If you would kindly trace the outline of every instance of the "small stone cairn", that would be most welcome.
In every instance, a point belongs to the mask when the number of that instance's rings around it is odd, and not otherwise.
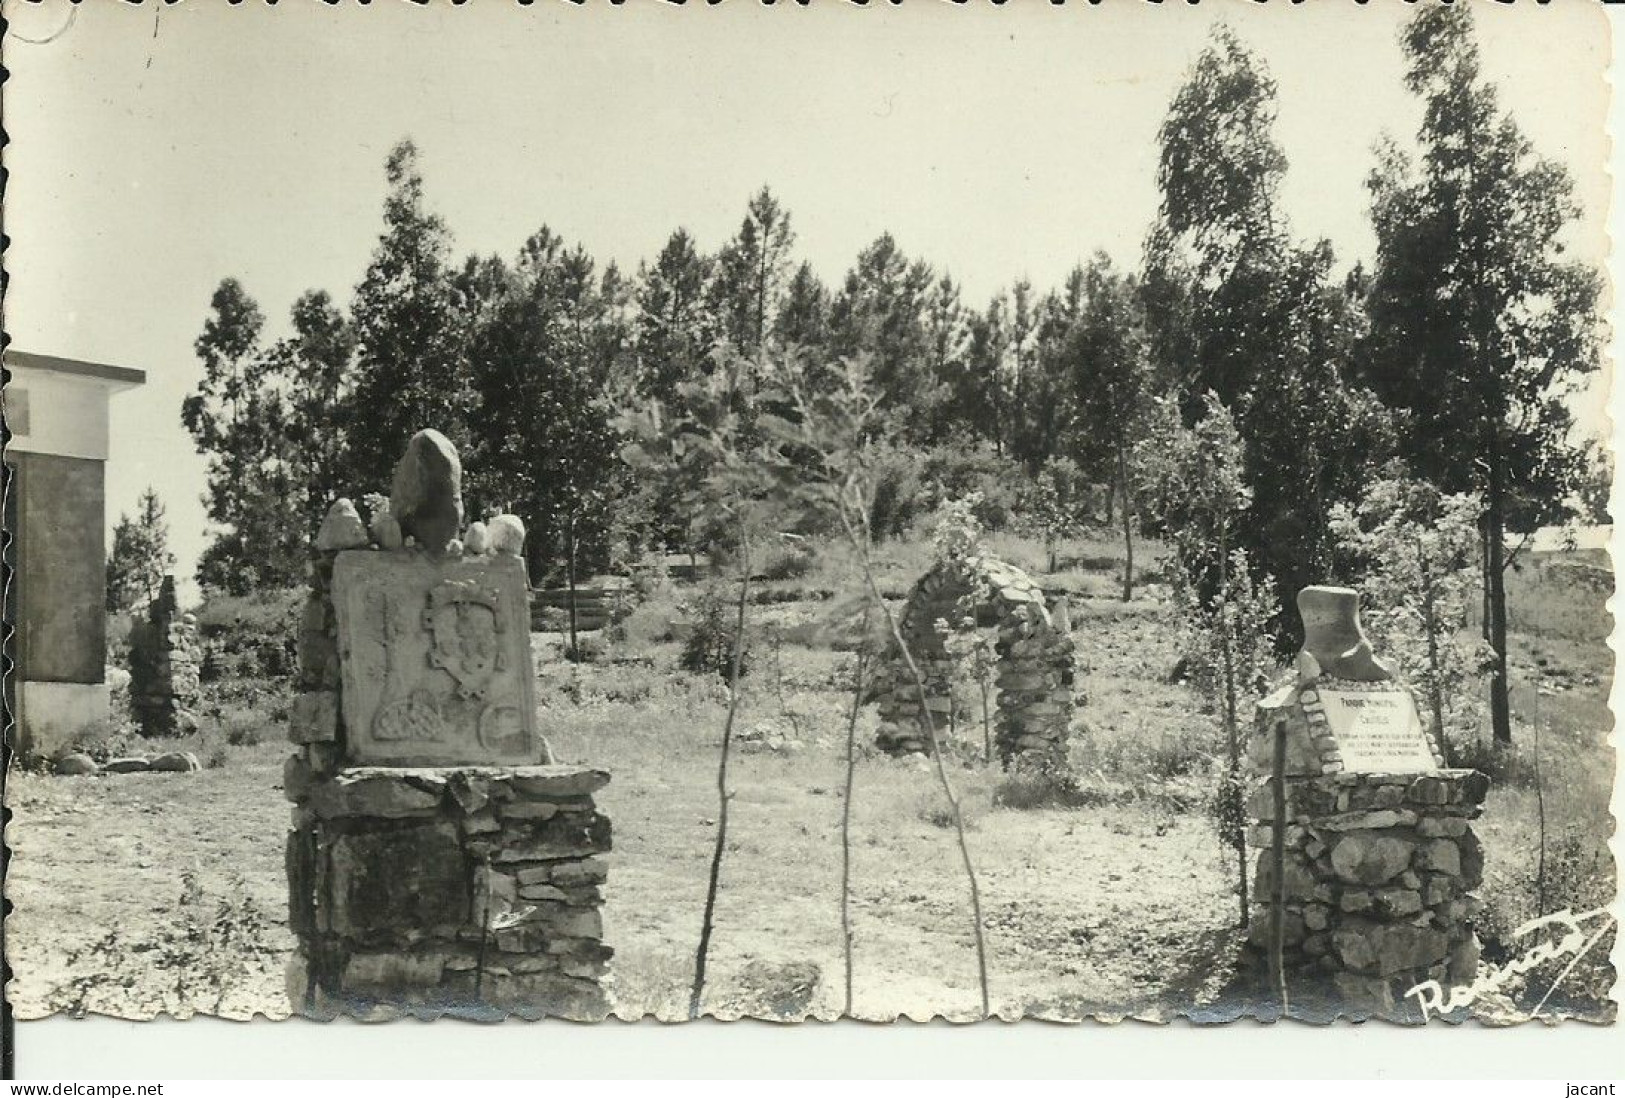
[[[1250,843],[1259,849],[1248,940],[1268,963],[1278,887],[1273,854],[1277,794],[1273,774],[1277,729],[1285,727],[1282,900],[1283,961],[1292,1009],[1416,1020],[1421,1014],[1412,990],[1431,981],[1443,989],[1473,981],[1480,951],[1471,923],[1482,905],[1470,892],[1482,882],[1483,856],[1470,822],[1480,814],[1489,780],[1476,770],[1444,769],[1441,748],[1422,726],[1412,695],[1374,655],[1359,625],[1357,592],[1343,588],[1309,587],[1297,597],[1306,635],[1295,678],[1259,703],[1249,744],[1249,762],[1259,782],[1249,797]]]
[[[289,970],[289,993],[296,1010],[318,1017],[451,1014],[479,1018],[559,1016],[592,1021],[607,1015],[607,961],[600,910],[612,829],[592,799],[610,775],[587,767],[554,764],[535,723],[522,524],[510,514],[461,530],[460,462],[444,436],[427,430],[414,437],[396,471],[390,503],[366,528],[349,500],[335,502],[319,532],[300,638],[300,689],[290,713],[289,735],[297,749],[285,767],[284,790],[294,806],[287,850],[291,926],[299,943]]]
[[[164,575],[158,595],[150,603],[145,617],[132,624],[130,640],[130,706],[140,732],[148,736],[172,736],[194,732],[198,726],[195,712],[200,690],[201,650],[195,616],[190,613],[179,613],[173,575]]]
[[[980,611],[990,608],[997,620],[995,685],[998,691],[995,736],[998,754],[1007,767],[1015,761],[1046,767],[1064,767],[1074,703],[1074,646],[1069,629],[1060,627],[1046,605],[1043,590],[1020,569],[990,557],[969,554],[940,562],[914,586],[898,626],[927,685],[924,709],[930,711],[938,737],[945,736],[953,700],[952,683],[956,670],[936,621],[953,617],[962,598],[970,595]],[[918,686],[902,655],[894,646],[879,672],[875,686],[881,720],[876,745],[890,754],[926,753],[930,747]]]

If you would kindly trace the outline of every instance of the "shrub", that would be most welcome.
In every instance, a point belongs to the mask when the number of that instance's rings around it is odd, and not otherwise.
[[[108,613],[106,629],[106,653],[105,660],[108,666],[126,668],[130,666],[130,638],[132,626],[138,615],[132,611]]]
[[[780,544],[769,549],[765,555],[765,561],[760,570],[760,578],[769,581],[783,581],[803,578],[813,572],[817,565],[817,554],[812,544],[804,539],[793,539],[785,538]]]
[[[1023,503],[1031,480],[1019,463],[984,443],[976,446],[939,445],[926,453],[923,464],[922,479],[929,486],[921,501],[922,509],[929,509],[948,499],[962,499],[979,492],[974,514],[988,531],[1001,531],[1011,526],[1023,511]]]
[[[633,653],[644,653],[660,644],[672,642],[675,638],[673,624],[683,617],[684,603],[673,589],[667,587],[654,591],[625,617],[609,626],[605,634],[608,641]]]
[[[210,590],[198,612],[198,627],[205,648],[202,672],[209,679],[244,678],[290,678],[295,672],[299,618],[306,592],[302,587],[264,591],[236,597]]]
[[[225,724],[225,734],[227,745],[234,747],[248,747],[257,746],[264,742],[265,734],[264,726],[257,717],[252,721],[233,720]]]
[[[879,451],[873,468],[874,482],[870,518],[871,532],[876,542],[902,537],[925,507],[922,493],[922,462],[919,454],[914,451],[900,448],[888,448]]]
[[[715,673],[725,680],[731,678],[738,639],[736,629],[738,608],[723,584],[709,583],[685,606],[691,627],[684,641],[679,660],[680,666],[689,671]],[[740,654],[740,677],[748,674],[749,654],[747,646]]]
[[[940,829],[952,829],[955,824],[953,810],[938,788],[920,792],[916,805],[915,814],[918,819]],[[985,805],[968,792],[960,796],[960,816],[967,831],[978,828],[985,809]]]
[[[102,718],[83,728],[59,753],[83,752],[99,762],[118,757],[139,754],[142,742],[133,725],[110,718]]]
[[[1018,758],[996,784],[992,796],[993,804],[999,807],[1020,810],[1044,808],[1077,807],[1083,798],[1076,777],[1066,765],[1050,765]]]
[[[571,646],[567,636],[562,645],[562,657],[571,663],[596,663],[602,661],[606,653],[606,646],[604,640],[597,636],[578,632],[575,647]]]

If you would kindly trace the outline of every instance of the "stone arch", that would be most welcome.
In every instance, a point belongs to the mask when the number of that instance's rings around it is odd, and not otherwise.
[[[1074,650],[1063,602],[1052,615],[1041,588],[1021,569],[987,556],[971,555],[940,561],[915,584],[897,624],[927,684],[925,706],[940,737],[953,704],[949,680],[955,671],[937,621],[954,619],[967,596],[974,607],[978,626],[996,626],[994,685],[998,691],[994,728],[997,753],[1006,768],[1017,758],[1047,766],[1064,765],[1074,702]],[[876,745],[890,754],[928,753],[930,744],[919,689],[895,641],[882,662],[875,688],[881,719]]]

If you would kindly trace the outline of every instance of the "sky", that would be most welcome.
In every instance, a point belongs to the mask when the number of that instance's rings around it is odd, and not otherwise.
[[[682,225],[710,250],[733,235],[751,193],[767,183],[792,214],[797,253],[833,284],[880,232],[955,277],[976,306],[1020,276],[1048,289],[1098,248],[1132,268],[1156,209],[1155,136],[1170,100],[1216,20],[1225,19],[1263,59],[1280,87],[1277,137],[1290,162],[1281,200],[1297,235],[1330,239],[1344,267],[1372,253],[1365,184],[1379,135],[1413,136],[1420,108],[1404,88],[1397,36],[1410,7],[1395,0],[1291,6],[1208,0],[1199,7],[1111,0],[1097,7],[1014,0],[1000,8],[910,0],[900,8],[748,3],[676,7],[650,0],[584,9],[556,0],[521,8],[506,0],[328,6],[315,0],[284,0],[275,7],[188,2],[169,7],[86,0],[71,17],[67,0],[4,4],[13,28],[4,41],[9,274],[4,321],[15,348],[145,369],[146,386],[114,397],[108,483],[109,528],[150,483],[169,507],[172,545],[187,573],[206,542],[203,464],[178,421],[181,401],[202,375],[192,347],[220,279],[238,277],[281,335],[293,300],[312,287],[349,301],[380,233],[386,151],[407,135],[419,145],[429,205],[448,221],[458,252],[511,254],[542,224],[630,273]],[[1566,164],[1586,214],[1571,238],[1572,254],[1602,266],[1607,260],[1609,18],[1599,6],[1567,0],[1541,7],[1474,1],[1486,71],[1539,152]],[[1577,409],[1587,430],[1606,431],[1601,380]]]

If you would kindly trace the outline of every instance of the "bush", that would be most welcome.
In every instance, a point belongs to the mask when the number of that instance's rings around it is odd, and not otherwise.
[[[915,814],[918,819],[939,829],[953,829],[955,820],[952,807],[939,789],[934,787],[919,794],[916,804]],[[969,790],[960,794],[960,816],[966,830],[974,830],[979,827],[985,808]]]
[[[1064,766],[1051,766],[1018,759],[993,788],[993,804],[999,807],[1020,810],[1040,808],[1079,807],[1084,800],[1076,776]]]
[[[933,509],[946,500],[966,498],[979,492],[974,514],[986,530],[995,532],[1010,528],[1024,511],[1023,502],[1028,493],[1031,479],[1017,461],[997,452],[988,443],[975,446],[940,446],[928,451],[924,458],[922,476],[927,488],[920,501],[922,511]]]
[[[204,644],[203,676],[208,679],[245,678],[290,679],[296,671],[297,635],[302,605],[307,593],[303,587],[265,591],[243,596],[226,595],[215,591],[208,592],[198,614],[198,628]]]
[[[606,655],[606,643],[598,636],[578,632],[576,644],[573,649],[567,636],[562,646],[562,655],[565,660],[574,663],[600,663]]]
[[[252,715],[252,719],[241,719],[235,714],[223,723],[227,745],[234,747],[251,747],[260,745],[265,740],[265,727],[258,714]]]
[[[926,507],[922,492],[922,459],[916,451],[899,448],[883,450],[874,466],[874,493],[870,511],[871,534],[876,542],[902,537]]]
[[[723,584],[709,583],[685,606],[691,627],[684,641],[678,664],[687,671],[715,673],[726,681],[732,676],[736,649],[739,645],[736,629],[738,607]],[[741,677],[748,673],[749,653],[747,647],[740,651],[739,672]]]
[[[786,539],[768,550],[759,572],[760,578],[769,581],[783,581],[803,578],[813,572],[817,565],[817,554],[812,544],[804,539]]]
[[[108,613],[106,629],[106,652],[105,661],[108,666],[126,668],[130,666],[130,638],[132,626],[138,615],[132,611]]]
[[[665,587],[653,591],[625,617],[609,626],[604,635],[611,644],[623,647],[633,653],[645,653],[658,645],[671,642],[676,639],[673,627],[683,616],[684,604],[673,589]]]
[[[81,752],[90,756],[98,762],[103,763],[112,758],[140,754],[143,742],[131,723],[118,721],[109,717],[98,720],[82,729],[58,752],[59,756],[75,752]]]

